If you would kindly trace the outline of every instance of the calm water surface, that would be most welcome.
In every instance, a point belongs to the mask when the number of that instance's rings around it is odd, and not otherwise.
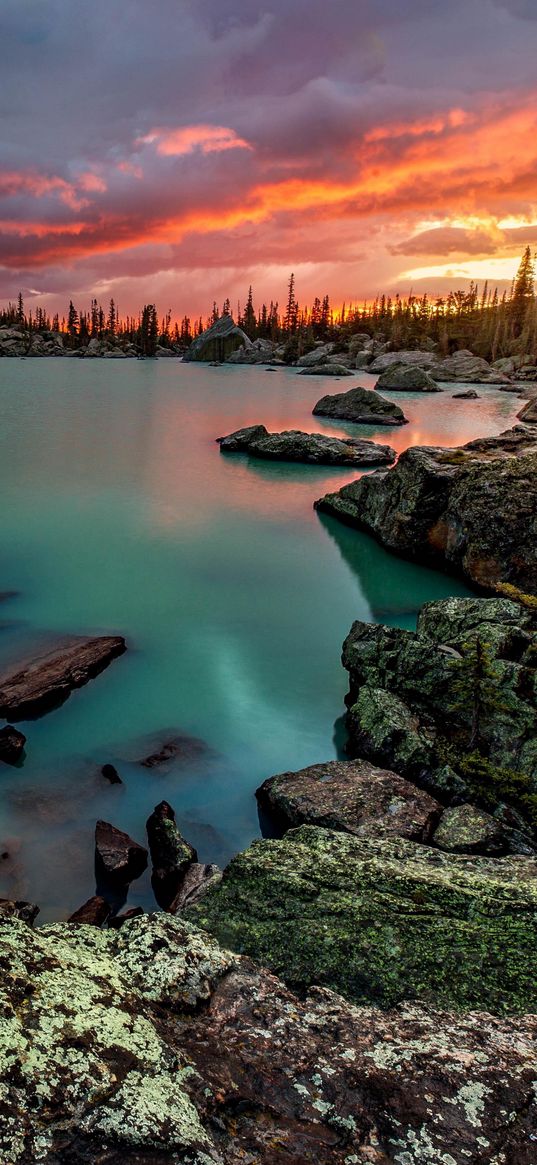
[[[120,633],[127,637],[129,652],[56,711],[21,726],[29,739],[23,768],[0,767],[0,843],[0,895],[39,902],[42,920],[65,916],[93,893],[93,832],[96,818],[104,817],[144,842],[144,820],[162,797],[176,808],[179,824],[205,861],[223,862],[260,832],[253,790],[267,775],[336,757],[346,681],[340,662],[341,643],[355,618],[412,627],[422,602],[467,590],[456,581],[391,557],[370,538],[313,513],[312,501],[356,476],[352,471],[284,465],[221,455],[214,438],[247,424],[373,437],[402,450],[411,444],[455,444],[508,427],[521,401],[497,390],[480,388],[480,401],[452,401],[452,385],[441,395],[387,393],[402,406],[412,423],[399,429],[344,425],[311,417],[312,407],[320,395],[375,381],[364,375],[352,381],[298,376],[295,371],[185,365],[177,361],[2,360],[0,363],[0,471],[1,491],[0,590],[19,593],[0,607],[0,669],[22,657],[47,635]],[[213,751],[200,763],[146,770],[134,762],[179,731],[204,739]],[[130,888],[129,904],[154,905],[147,874]],[[112,788],[99,774],[104,761],[116,764],[125,783]]]

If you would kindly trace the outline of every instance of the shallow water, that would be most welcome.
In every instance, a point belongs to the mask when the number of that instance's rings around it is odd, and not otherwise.
[[[521,403],[516,397],[483,387],[478,401],[452,401],[453,385],[440,394],[387,393],[403,407],[412,423],[397,429],[346,425],[311,417],[312,406],[324,392],[340,392],[359,381],[297,376],[291,369],[218,368],[167,361],[125,361],[3,360],[0,366],[0,469],[1,491],[0,590],[20,592],[0,606],[0,667],[23,656],[46,633],[124,633],[130,650],[58,709],[38,720],[20,725],[29,739],[23,768],[1,766],[0,833],[0,895],[37,901],[43,920],[65,916],[94,892],[93,833],[96,818],[105,818],[143,842],[145,819],[162,797],[175,807],[181,828],[204,860],[223,863],[260,831],[253,791],[265,776],[336,757],[347,677],[340,664],[341,644],[354,618],[412,626],[423,601],[468,591],[456,580],[396,559],[370,539],[312,511],[313,500],[357,475],[351,470],[284,465],[221,455],[214,439],[245,424],[370,436],[402,450],[411,444],[455,444],[508,427]],[[204,739],[213,751],[198,762],[149,770],[134,763],[178,731]],[[129,905],[154,905],[147,874],[130,888]],[[99,773],[103,762],[116,763],[124,785],[111,787]],[[374,378],[361,375],[359,383],[372,386]]]

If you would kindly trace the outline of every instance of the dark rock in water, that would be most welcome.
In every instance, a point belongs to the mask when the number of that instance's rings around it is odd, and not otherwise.
[[[0,730],[0,761],[12,765],[16,765],[22,758],[26,741],[26,737],[10,724]]]
[[[392,463],[396,456],[395,451],[390,447],[362,439],[329,437],[323,434],[310,434],[299,431],[286,431],[279,433],[268,433],[264,426],[254,426],[249,429],[242,429],[226,437],[218,439],[222,452],[246,452],[253,456],[268,459],[314,464],[367,466]]]
[[[24,719],[41,715],[66,700],[73,690],[82,686],[105,669],[112,661],[126,650],[125,640],[120,636],[79,638],[53,648],[31,660],[16,671],[0,677],[0,716],[5,718]]]
[[[178,892],[185,874],[193,862],[197,862],[197,851],[183,838],[176,824],[174,810],[166,801],[162,801],[155,809],[147,821],[147,831],[152,863],[152,884],[157,902],[164,909],[169,909]]]
[[[395,391],[406,391],[437,392],[442,391],[436,382],[426,370],[418,366],[406,365],[402,363],[393,363],[381,374],[375,386],[376,389],[385,389]]]
[[[41,909],[38,906],[25,901],[15,901],[1,898],[0,901],[0,921],[6,918],[15,918],[20,920],[29,926],[32,926]],[[2,855],[3,857],[9,855]]]
[[[96,823],[95,835],[96,857],[97,872],[102,874],[104,878],[113,884],[127,885],[142,874],[147,867],[148,861],[148,855],[147,850],[136,842],[128,835],[107,822],[100,820]]]
[[[534,1007],[534,955],[537,938],[537,861],[522,857],[492,858],[450,854],[398,838],[361,838],[312,826],[303,826],[279,840],[258,841],[230,862],[220,886],[208,892],[201,903],[187,911],[188,917],[214,935],[223,946],[247,954],[280,975],[295,989],[305,991],[313,984],[332,988],[358,1003],[370,1002],[389,1008],[406,999],[422,999],[437,1007],[484,1008],[497,1013],[521,1013]]]
[[[143,915],[144,911],[142,907],[132,907],[120,914],[112,916],[108,921],[108,926],[113,929],[120,929],[124,924],[132,919],[137,918]]]
[[[445,809],[439,824],[434,834],[433,841],[439,848],[449,852],[499,855],[506,854],[509,850],[509,839],[505,830],[495,818],[469,803]]]
[[[442,806],[429,795],[395,774],[359,760],[344,762],[332,761],[270,778],[262,784],[256,793],[259,804],[284,830],[303,824],[317,825],[365,837],[398,836],[421,842],[429,841],[441,815]]]
[[[326,416],[362,424],[387,425],[400,425],[408,423],[400,407],[384,398],[375,391],[357,387],[346,392],[325,396],[318,401],[313,410],[313,415]]]
[[[427,564],[446,567],[484,589],[495,590],[499,584],[509,583],[529,594],[537,594],[537,427],[520,425],[498,437],[479,439],[457,449],[412,446],[402,454],[393,470],[379,470],[343,487],[339,492],[327,495],[315,503],[316,508],[360,529],[368,530],[387,548],[406,557]]]
[[[274,976],[226,950],[181,920],[163,914],[135,919],[117,931],[85,932],[62,924],[33,931],[14,919],[2,923],[2,957],[11,972],[0,978],[0,997],[7,1049],[0,1068],[11,1084],[4,1099],[3,1158],[18,1165],[34,1165],[38,1160],[73,1165],[238,1165],[241,1161],[269,1165],[479,1165],[532,1165],[535,1132],[530,1101],[535,1075],[536,1018],[508,1019],[481,1013],[452,1014],[412,1003],[383,1014],[377,1007],[356,1008],[325,989],[315,989],[304,999],[297,998]]]
[[[13,590],[9,590],[5,591],[0,591],[0,604],[11,599],[18,597],[20,592]]]
[[[105,899],[100,896],[93,896],[68,918],[68,922],[101,927],[108,918],[111,912],[111,906]]]
[[[123,784],[122,780],[116,768],[111,764],[107,763],[102,766],[101,771],[102,776],[112,784]]]
[[[517,415],[517,418],[525,423],[537,424],[537,396],[536,398],[528,401]]]
[[[336,363],[332,364],[323,364],[319,366],[309,367],[301,367],[298,374],[304,376],[321,376],[344,377],[356,375],[355,373],[343,364]]]
[[[202,757],[207,756],[210,750],[203,740],[186,735],[177,735],[164,743],[158,750],[137,762],[145,768],[165,768],[173,762],[188,763],[194,763]]]
[[[169,907],[169,912],[175,915],[200,901],[207,891],[222,880],[222,872],[216,864],[205,864],[197,862],[193,862],[184,875],[179,890]]]
[[[452,394],[452,399],[480,399],[479,394],[474,390],[470,389],[465,391],[457,393]]]
[[[183,355],[184,362],[198,361],[211,363],[212,365],[221,363],[240,347],[250,348],[251,342],[245,332],[237,325],[229,315],[224,315],[198,336]]]

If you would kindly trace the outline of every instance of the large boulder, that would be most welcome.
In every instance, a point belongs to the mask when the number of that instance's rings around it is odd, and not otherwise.
[[[0,718],[21,719],[41,715],[67,699],[72,691],[82,686],[105,669],[113,660],[125,652],[126,648],[125,640],[117,635],[72,639],[33,657],[15,670],[11,670],[0,677]]]
[[[224,361],[237,349],[243,347],[247,349],[251,346],[251,342],[246,334],[234,321],[230,315],[224,315],[198,336],[183,355],[183,361],[198,361],[203,362]]]
[[[297,361],[298,367],[312,368],[324,364],[329,356],[331,356],[335,349],[335,345],[332,343],[318,345],[311,351],[300,357]]]
[[[529,400],[517,414],[517,418],[521,421],[527,424],[537,424],[537,396],[536,398]]]
[[[436,364],[431,368],[431,375],[435,380],[449,382],[458,381],[476,383],[502,384],[508,383],[510,378],[507,374],[492,366],[485,360],[474,355],[469,350],[461,350]]]
[[[394,365],[401,365],[411,367],[415,366],[426,369],[431,368],[438,363],[438,357],[434,351],[426,350],[402,350],[396,351],[381,352],[375,356],[368,370],[376,374],[381,374]]]
[[[381,769],[361,759],[346,762],[334,761],[311,766],[297,772],[288,772],[267,779],[256,792],[259,804],[280,829],[286,830],[302,824],[317,825],[350,833],[360,837],[382,837],[397,836],[420,842],[429,842],[442,814],[442,807],[428,794],[392,772]]]
[[[313,415],[320,415],[362,424],[387,425],[401,425],[407,423],[407,419],[399,407],[376,392],[360,387],[356,387],[344,393],[326,395],[317,402],[313,410]]]
[[[220,887],[210,891],[188,915],[231,949],[248,954],[281,976],[294,989],[304,991],[314,983],[336,989],[355,1002],[391,1007],[406,999],[421,999],[438,1006],[480,1008],[500,1013],[529,1011],[534,1004],[534,952],[537,939],[537,862],[523,857],[492,858],[450,854],[398,838],[361,838],[312,826],[303,826],[278,840],[257,841],[229,864]]]
[[[244,343],[233,351],[226,358],[226,363],[235,364],[257,364],[269,362],[273,360],[276,346],[272,341],[260,338],[245,345]]]
[[[108,822],[101,820],[96,822],[95,835],[95,849],[96,871],[99,880],[112,886],[126,886],[142,874],[147,867],[147,850],[128,835]]]
[[[442,391],[436,382],[425,369],[416,365],[406,365],[395,361],[379,376],[375,388],[379,390],[433,392]]]
[[[11,1165],[90,1165],[180,1165],[238,1165],[246,1161],[285,1165],[384,1165],[465,1164],[487,1158],[496,1165],[531,1165],[535,1133],[529,1099],[534,1078],[536,1021],[473,1013],[457,1015],[411,1004],[385,1013],[374,1007],[355,1007],[328,991],[317,988],[304,999],[297,998],[273,975],[218,947],[212,939],[183,922],[163,915],[126,921],[118,931],[62,924],[33,931],[18,920],[1,920],[0,993],[4,1030],[1,1055],[0,1132],[3,1159]]]
[[[186,874],[192,864],[197,862],[197,852],[182,835],[176,823],[175,812],[166,801],[161,801],[147,820],[147,832],[152,864],[152,885],[156,899],[161,908],[168,910],[176,897]]]
[[[402,454],[393,470],[380,470],[344,486],[339,492],[327,495],[314,504],[317,508],[361,529],[369,530],[387,548],[406,557],[428,564],[444,566],[484,589],[495,590],[499,584],[510,583],[530,594],[537,594],[537,427],[519,425],[496,438],[479,439],[457,449],[412,446]]]
[[[367,466],[392,464],[396,456],[395,451],[390,447],[361,439],[332,437],[322,434],[311,434],[298,431],[286,431],[279,433],[268,433],[264,426],[252,426],[218,439],[222,452],[245,452],[253,456],[265,459],[315,464]]]

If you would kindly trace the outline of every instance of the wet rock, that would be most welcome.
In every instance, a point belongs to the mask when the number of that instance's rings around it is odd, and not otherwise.
[[[251,346],[251,342],[245,332],[237,325],[229,315],[224,315],[214,323],[214,324],[199,335],[185,352],[182,359],[186,362],[196,361],[209,362],[223,362],[237,349],[243,347],[248,350]]]
[[[335,989],[357,1002],[373,1002],[387,1008],[412,997],[448,1007],[483,1008],[499,1013],[528,1011],[534,1003],[533,975],[534,947],[537,936],[537,863],[528,857],[490,858],[450,854],[398,838],[361,838],[312,826],[303,826],[278,841],[257,841],[228,865],[222,883],[187,914],[229,948],[249,955],[281,976],[293,989],[306,990],[314,983]]]
[[[127,834],[107,822],[100,820],[96,823],[95,836],[96,862],[97,872],[107,881],[113,884],[127,885],[142,874],[147,867],[148,861],[148,855],[147,850],[136,842]]]
[[[100,896],[93,896],[69,917],[68,922],[74,923],[101,927],[108,918],[111,913],[111,906]]]
[[[490,365],[486,360],[473,355],[469,350],[461,350],[432,367],[431,374],[435,380],[450,382],[455,381],[478,383],[500,384],[509,382],[509,376]]]
[[[17,900],[18,901],[0,898],[0,923],[7,918],[15,918],[20,920],[29,926],[33,926],[35,920],[40,911],[38,906],[28,902]],[[6,859],[9,855],[3,853],[2,857]]]
[[[78,638],[52,648],[28,662],[15,671],[0,676],[0,716],[5,718],[22,719],[41,715],[66,700],[73,690],[82,686],[105,669],[112,661],[126,650],[125,640],[120,636]]]
[[[337,377],[346,377],[354,374],[346,365],[336,363],[330,364],[322,364],[321,366],[309,367],[304,367],[299,369],[299,375],[308,376],[317,375]]]
[[[102,766],[101,771],[102,776],[112,784],[123,784],[122,780],[115,766],[109,763],[107,763]]]
[[[216,864],[205,864],[197,862],[193,862],[184,875],[179,890],[169,907],[169,912],[175,915],[200,901],[207,891],[222,880],[222,872]]]
[[[314,415],[326,416],[362,424],[389,425],[401,425],[407,423],[407,419],[399,407],[381,396],[375,391],[358,387],[343,393],[325,396],[318,401],[313,410]]]
[[[152,864],[152,884],[157,902],[164,909],[168,910],[177,895],[184,877],[191,864],[198,861],[196,850],[183,838],[176,824],[174,809],[165,801],[161,801],[147,821],[147,831]]]
[[[480,439],[458,449],[411,447],[402,454],[393,470],[378,470],[317,501],[314,506],[352,526],[369,531],[387,548],[406,557],[427,564],[446,567],[484,589],[493,590],[502,582],[511,583],[529,594],[537,594],[537,428],[520,424],[514,429],[495,438]]]
[[[25,735],[20,732],[10,724],[0,730],[0,761],[12,765],[16,765],[23,757],[26,740]]]
[[[509,849],[509,843],[505,831],[495,818],[469,803],[445,809],[433,838],[433,843],[443,850],[456,853],[469,853],[498,855],[505,854]]]
[[[375,386],[376,389],[399,391],[437,392],[442,391],[436,382],[424,368],[414,365],[407,365],[395,362],[390,365],[380,376]]]
[[[142,907],[132,907],[120,914],[112,916],[108,921],[108,926],[114,929],[120,929],[124,924],[132,919],[140,917],[145,913]]]
[[[158,749],[137,762],[142,766],[150,769],[159,768],[166,772],[172,763],[193,763],[208,755],[210,751],[206,743],[202,739],[186,735],[177,735],[167,741]]]
[[[249,430],[242,429],[228,436],[218,439],[222,452],[246,452],[253,456],[268,459],[314,464],[370,466],[392,463],[397,455],[391,447],[365,440],[330,437],[323,434],[310,434],[299,431],[286,431],[279,433],[268,433],[263,426],[254,426]]]
[[[259,803],[280,828],[287,829],[303,824],[317,825],[367,837],[398,836],[421,842],[429,842],[443,808],[432,797],[395,774],[360,759],[346,762],[334,761],[312,766],[297,772],[289,772],[270,778],[261,785],[256,794]]]

